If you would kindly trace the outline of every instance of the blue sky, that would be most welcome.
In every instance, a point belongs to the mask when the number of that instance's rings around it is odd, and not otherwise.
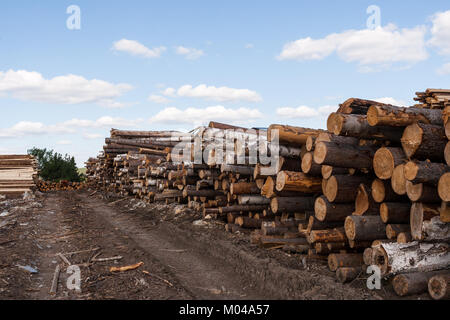
[[[377,99],[412,106],[414,93],[429,88],[449,88],[450,72],[450,6],[448,1],[222,1],[3,1],[0,5],[0,105],[2,109],[0,120],[0,153],[23,153],[32,146],[53,148],[58,152],[74,154],[79,165],[99,151],[111,127],[147,130],[173,129],[188,130],[212,120],[249,126],[267,127],[272,122],[311,127],[325,127],[327,114],[349,97]],[[65,24],[69,16],[65,11],[71,4],[80,7],[81,30],[69,30]],[[375,30],[367,30],[366,22],[370,15],[365,10],[371,5],[379,6],[382,24]]]

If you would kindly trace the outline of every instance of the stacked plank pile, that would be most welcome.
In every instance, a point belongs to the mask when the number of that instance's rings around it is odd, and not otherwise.
[[[419,107],[402,108],[367,100],[351,98],[344,102],[327,120],[327,131],[273,124],[266,130],[251,130],[213,122],[186,135],[178,133],[172,142],[173,132],[126,132],[113,129],[100,156],[86,163],[89,184],[124,195],[133,195],[144,200],[186,203],[189,207],[202,212],[204,217],[224,220],[226,231],[249,233],[251,242],[267,248],[277,248],[305,254],[312,259],[327,259],[330,268],[341,282],[349,282],[365,271],[364,265],[377,265],[385,277],[397,275],[393,282],[396,292],[403,295],[417,293],[427,289],[428,281],[434,279],[430,287],[441,291],[434,296],[446,295],[441,293],[449,274],[445,271],[450,265],[448,208],[450,175],[449,170],[450,148],[446,134],[450,133],[450,121],[448,132],[443,128],[447,113],[434,104]],[[171,151],[179,141],[194,147],[190,150],[190,158],[179,159]],[[260,157],[278,151],[280,156],[273,165],[263,164]],[[240,129],[241,135],[233,140],[216,138],[225,135],[229,129]],[[235,151],[234,156],[219,154],[214,146],[225,147]],[[280,142],[278,150],[273,148],[274,129]],[[204,161],[198,165],[194,160],[200,152]],[[200,150],[191,143],[202,141]],[[238,164],[227,164],[239,158],[243,161]],[[255,154],[259,158],[257,163],[250,161]]]
[[[32,191],[35,187],[35,183],[38,174],[36,161],[32,156],[26,155],[0,155],[0,195],[4,195],[9,198],[20,197],[26,192]]]
[[[82,182],[77,182],[65,181],[65,180],[57,182],[52,182],[40,180],[37,183],[37,187],[40,192],[61,191],[69,191],[80,190],[84,188],[85,184]]]
[[[414,106],[415,107],[428,108],[435,109],[435,108],[439,109],[443,109],[448,106],[450,106],[450,90],[446,89],[428,89],[424,92],[416,92],[417,97],[413,98],[420,103]]]

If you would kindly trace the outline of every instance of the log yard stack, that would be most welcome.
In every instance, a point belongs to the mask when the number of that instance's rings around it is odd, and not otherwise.
[[[24,193],[29,192],[35,189],[38,174],[37,167],[37,163],[33,157],[28,155],[0,155],[0,194],[8,198],[15,198],[23,196]]]
[[[330,269],[340,282],[349,282],[366,272],[367,266],[377,267],[383,277],[391,280],[396,293],[401,296],[426,292],[436,299],[449,298],[450,238],[450,211],[447,204],[450,200],[450,120],[448,122],[450,90],[428,89],[414,98],[421,103],[412,107],[401,107],[355,98],[347,99],[327,120],[327,130],[322,130],[275,124],[265,129],[249,129],[213,122],[207,127],[200,127],[187,134],[170,131],[124,131],[113,129],[100,155],[86,161],[88,184],[92,187],[116,193],[123,196],[131,195],[149,202],[159,201],[184,203],[191,209],[202,212],[204,218],[222,220],[227,231],[249,234],[250,242],[265,248],[278,248],[300,254],[302,258],[327,260]]]

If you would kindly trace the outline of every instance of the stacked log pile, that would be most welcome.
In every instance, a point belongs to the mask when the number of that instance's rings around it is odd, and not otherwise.
[[[123,195],[132,195],[150,202],[157,201],[186,203],[190,208],[202,212],[203,217],[223,220],[227,231],[249,234],[251,242],[265,248],[277,248],[303,254],[308,258],[326,260],[339,281],[348,282],[365,273],[365,266],[377,265],[384,277],[391,278],[398,294],[420,293],[431,288],[430,295],[445,297],[450,263],[449,242],[449,212],[448,208],[450,175],[449,165],[450,149],[448,139],[450,131],[445,110],[446,102],[441,103],[441,92],[427,90],[420,98],[421,106],[405,108],[354,98],[348,99],[327,119],[327,131],[275,124],[264,130],[252,130],[213,122],[188,134],[169,132],[137,132],[112,130],[102,153],[86,163],[88,180],[90,185]],[[190,147],[189,156],[182,159],[172,152],[179,142]],[[260,159],[278,151],[280,156],[272,165]],[[240,130],[240,135],[231,140],[216,138],[227,136],[228,130]],[[222,148],[235,151],[232,155],[218,152]],[[194,161],[199,154],[203,156],[201,163]],[[274,149],[276,138],[280,146]]]
[[[77,182],[65,181],[65,180],[57,182],[52,182],[40,180],[36,183],[37,187],[40,192],[61,191],[69,191],[80,190],[84,188],[85,184],[82,182]]]
[[[37,179],[38,172],[37,168],[37,164],[34,158],[28,155],[0,155],[0,195],[3,195],[9,198],[21,197],[25,192],[33,191],[36,185],[35,182]]]

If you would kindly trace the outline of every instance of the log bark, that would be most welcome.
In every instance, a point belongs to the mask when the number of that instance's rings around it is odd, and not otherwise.
[[[273,213],[301,213],[314,208],[314,197],[273,197],[270,202],[270,206]]]
[[[382,243],[375,249],[374,262],[380,268],[382,276],[393,275],[402,273],[421,272],[428,272],[448,268],[450,257],[449,245],[445,243],[420,243],[416,241],[404,244],[392,243]]]
[[[368,241],[380,239],[385,239],[386,237],[385,225],[379,216],[348,216],[345,220],[345,231],[347,238],[351,240]]]
[[[363,184],[359,184],[357,191],[357,195],[355,201],[355,206],[354,210],[353,215],[379,215],[379,210],[380,205],[374,201],[371,194],[371,190],[370,186]]]
[[[352,281],[357,278],[360,273],[361,275],[362,269],[361,267],[341,267],[336,270],[336,277],[339,282],[343,283],[347,283]]]
[[[224,207],[220,207],[219,210],[221,214],[232,212],[232,213],[243,212],[258,212],[263,210],[267,208],[267,205],[229,205],[231,206]]]
[[[344,204],[330,203],[325,196],[321,196],[315,199],[314,207],[315,217],[320,221],[335,222],[344,221],[347,216],[353,212],[354,206],[352,203],[346,204],[345,202]]]
[[[380,205],[380,217],[383,223],[407,223],[410,221],[410,217],[411,203],[409,202],[402,202],[398,203],[392,202],[385,202]]]
[[[260,190],[257,186],[255,182],[238,182],[234,183],[231,183],[230,188],[230,192],[232,195],[249,194],[260,194]]]
[[[238,198],[238,203],[241,205],[269,205],[270,203],[270,199],[264,197],[259,195],[239,195]]]
[[[370,106],[375,105],[382,105],[380,106],[387,105],[382,103],[370,100],[361,99],[357,98],[350,98],[346,100],[346,101],[339,105],[339,110],[338,108],[337,112],[347,114],[357,114],[366,115]]]
[[[439,205],[431,205],[420,203],[413,203],[411,207],[410,218],[411,234],[414,240],[429,241],[446,241],[450,240],[450,225],[441,221],[439,216],[440,214]]]
[[[322,179],[315,177],[310,177],[301,172],[285,171],[281,171],[277,174],[276,185],[276,191],[294,191],[306,193],[316,193],[321,192],[322,184]]]
[[[286,144],[291,145],[289,144],[300,146],[306,144],[306,141],[309,136],[317,136],[321,132],[323,132],[323,130],[312,129],[299,127],[290,126],[286,125],[273,124],[268,127],[267,133],[267,140],[272,142],[272,130],[278,130],[278,136],[280,144]]]
[[[372,161],[374,153],[373,149],[357,147],[350,145],[342,144],[338,144],[331,142],[320,142],[316,144],[314,152],[314,162],[321,165],[327,165],[348,168],[372,168]]]
[[[327,182],[324,194],[329,202],[343,203],[348,202],[354,202],[356,197],[356,193],[355,191],[361,183],[369,184],[369,178],[365,177],[357,176],[351,176],[337,175],[329,178]]]
[[[372,105],[367,112],[367,119],[370,126],[385,126],[404,127],[418,122],[421,123],[437,125],[443,126],[442,111],[438,109],[431,109],[408,107],[399,107],[387,105]]]
[[[437,189],[436,188],[422,183],[414,184],[410,181],[406,181],[406,191],[409,199],[414,202],[423,202],[432,203],[440,201]]]
[[[343,227],[338,229],[314,230],[311,230],[309,235],[307,239],[310,244],[318,242],[324,243],[335,242],[345,242],[347,239],[344,232]]]
[[[405,128],[401,141],[402,146],[406,156],[409,158],[413,157],[419,160],[424,160],[428,159],[433,161],[440,162],[443,158],[445,147],[448,141],[442,126],[428,125],[427,124],[415,123]]]
[[[445,162],[449,167],[450,165],[450,140],[446,145],[444,151],[444,156]]]
[[[337,135],[356,137],[362,139],[376,139],[394,141],[400,141],[403,132],[402,128],[379,126],[374,127],[369,125],[367,121],[367,117],[365,115],[347,114],[333,113],[328,117],[327,124],[327,130]]]
[[[405,162],[406,158],[405,154],[401,148],[391,147],[383,147],[378,149],[375,154],[373,158],[373,166],[376,176],[380,179],[384,180],[389,179],[392,177],[395,167]]]
[[[444,164],[440,163],[434,163],[427,161],[410,161],[405,164],[404,168],[404,172],[405,178],[415,184],[422,183],[433,184],[431,185],[437,186],[440,178],[442,175],[450,171],[450,167]]]
[[[397,243],[405,243],[412,242],[412,240],[413,240],[410,232],[409,231],[407,232],[400,232],[397,237]]]
[[[419,294],[423,293],[428,291],[428,285],[429,281],[432,277],[444,273],[441,271],[436,271],[434,272],[420,272],[401,274],[395,276],[392,281],[393,288],[397,295],[401,296],[405,296]]]
[[[392,188],[391,183],[390,181],[386,180],[375,179],[372,183],[371,188],[371,194],[374,201],[378,203],[385,202],[399,202],[405,200],[405,197],[400,195],[396,194]]]

